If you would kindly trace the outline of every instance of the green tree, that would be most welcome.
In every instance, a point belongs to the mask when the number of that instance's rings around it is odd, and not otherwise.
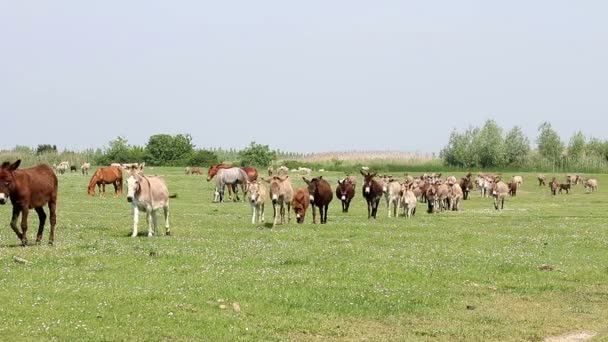
[[[498,167],[505,165],[505,148],[502,133],[502,129],[495,121],[490,119],[485,122],[484,126],[480,129],[473,142],[474,150],[479,159],[479,166],[483,168]]]
[[[577,131],[571,138],[568,147],[568,157],[575,161],[581,159],[585,154],[586,141],[585,137],[581,131]]]
[[[248,147],[238,152],[238,155],[240,159],[240,166],[258,166],[265,167],[269,165],[276,157],[276,153],[273,151],[271,151],[268,145],[263,145],[253,142],[252,141]]]
[[[515,126],[506,135],[504,144],[505,148],[505,157],[507,165],[519,166],[523,166],[528,157],[531,150],[529,140],[525,135],[522,130],[519,126]]]
[[[539,126],[539,135],[537,139],[538,149],[540,155],[555,164],[558,164],[561,158],[562,153],[564,149],[564,145],[556,131],[552,129],[551,123],[545,122]]]
[[[594,156],[599,157],[603,159],[608,160],[608,142],[595,138],[591,138],[587,143],[585,149],[588,154]]]
[[[145,149],[147,153],[148,162],[152,165],[177,166],[185,166],[188,162],[194,149],[194,146],[191,141],[192,139],[189,134],[179,134],[175,135],[163,134],[158,134],[150,137]]]
[[[36,154],[38,155],[48,153],[57,153],[57,147],[56,145],[44,144],[39,144],[36,150]]]
[[[194,166],[200,166],[207,167],[213,165],[219,164],[219,159],[216,153],[208,150],[201,149],[201,150],[193,151],[189,160],[189,165]]]
[[[440,153],[440,156],[446,165],[458,167],[473,167],[477,165],[477,156],[474,152],[473,145],[473,141],[475,140],[479,130],[471,127],[463,133],[460,133],[455,130],[451,132],[448,144]]]

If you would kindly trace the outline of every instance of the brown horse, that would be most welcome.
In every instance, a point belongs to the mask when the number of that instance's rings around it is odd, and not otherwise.
[[[88,186],[87,192],[89,196],[95,196],[95,186],[97,185],[99,189],[99,193],[100,197],[105,195],[105,184],[113,184],[115,191],[115,196],[120,196],[122,192],[123,177],[121,168],[117,167],[103,167],[97,169],[93,175]]]
[[[47,216],[42,207],[48,203],[50,218],[50,229],[49,244],[52,245],[54,241],[56,221],[56,210],[58,181],[55,174],[50,166],[43,164],[30,168],[17,170],[22,160],[18,160],[14,163],[4,162],[0,167],[0,204],[4,205],[10,197],[13,206],[12,219],[10,225],[13,230],[21,241],[23,246],[27,245],[27,222],[29,209],[34,208],[39,218],[39,227],[36,240],[36,244],[41,242],[44,226]],[[21,224],[21,233],[17,227],[17,221],[20,214],[22,215]]]

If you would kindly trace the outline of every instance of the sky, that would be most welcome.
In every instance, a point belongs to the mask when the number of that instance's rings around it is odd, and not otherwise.
[[[451,130],[483,125],[486,119],[494,119],[505,129],[520,125],[533,143],[540,123],[549,120],[565,142],[576,131],[605,140],[608,121],[608,2],[602,1],[360,1],[356,0],[258,1],[28,1],[0,0],[0,150],[20,145],[56,144],[60,149],[80,150],[105,146],[119,135],[133,144],[144,145],[153,134],[191,134],[197,147],[243,148],[253,141],[278,149],[299,152],[358,150],[386,150],[437,153],[446,145]]]

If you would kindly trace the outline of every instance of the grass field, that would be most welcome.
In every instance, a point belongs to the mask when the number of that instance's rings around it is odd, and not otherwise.
[[[475,194],[461,205],[462,211],[428,215],[421,203],[414,219],[388,218],[384,201],[377,220],[369,220],[359,186],[349,214],[342,214],[337,198],[331,203],[328,225],[312,225],[310,212],[305,225],[290,224],[274,228],[250,224],[251,214],[248,203],[211,204],[213,184],[198,176],[185,176],[179,168],[157,168],[146,172],[165,174],[170,191],[179,195],[171,203],[172,237],[147,237],[144,217],[140,221],[140,237],[130,238],[132,219],[126,198],[93,198],[85,196],[88,177],[73,174],[60,176],[56,246],[48,247],[48,226],[41,246],[22,247],[9,227],[11,204],[0,207],[0,268],[0,335],[4,341],[29,340],[266,340],[491,340],[538,341],[545,337],[584,330],[597,332],[597,339],[608,339],[608,192],[601,186],[608,183],[608,176],[597,176],[601,188],[594,194],[586,194],[579,184],[570,195],[550,196],[548,187],[538,188],[533,174],[524,174],[524,185],[516,198],[508,198],[503,212],[494,211],[492,202]],[[35,241],[36,215],[31,212],[29,242]],[[266,205],[266,222],[272,221],[272,206]],[[341,174],[325,173],[333,185]],[[300,177],[293,188],[303,186]],[[14,257],[25,259],[26,263],[15,262]]]

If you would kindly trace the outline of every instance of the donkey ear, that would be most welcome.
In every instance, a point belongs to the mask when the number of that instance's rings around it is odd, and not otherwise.
[[[364,170],[360,170],[361,175],[365,177],[367,175],[362,171]]]
[[[19,166],[21,162],[21,161],[19,158],[17,161],[9,166],[9,170],[13,171],[17,169]]]
[[[368,176],[373,177],[374,177],[378,174],[375,172],[370,175]]]
[[[303,181],[308,185],[310,184],[310,181],[304,177],[302,177]]]

